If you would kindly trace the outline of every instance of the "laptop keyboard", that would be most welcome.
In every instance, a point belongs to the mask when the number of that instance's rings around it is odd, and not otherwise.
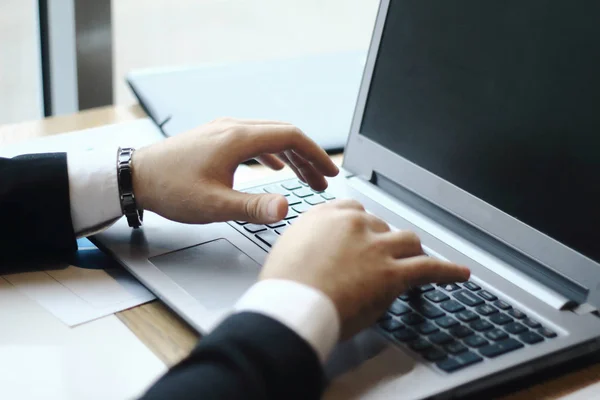
[[[453,372],[478,363],[487,358],[493,358],[557,337],[556,333],[496,296],[470,280],[464,283],[455,283],[440,285],[426,284],[398,297],[377,324],[380,330],[397,343],[401,343],[444,371]]]
[[[263,225],[249,223],[242,221],[235,221],[230,224],[256,243],[267,250],[274,245],[279,236],[283,234],[287,227],[293,223],[295,219],[303,213],[308,211],[311,207],[336,199],[331,193],[314,191],[303,182],[295,179],[281,183],[271,184],[261,187],[245,190],[249,193],[277,193],[285,196],[288,201],[289,206],[289,210],[284,220],[276,223]]]
[[[473,281],[462,283],[453,283],[440,285],[426,284],[399,296],[377,323],[379,329],[395,342],[409,348],[445,372],[453,372],[478,363],[487,358],[491,359],[557,337],[556,333],[481,287]],[[298,217],[312,207],[336,199],[331,193],[314,191],[303,182],[294,179],[281,183],[271,184],[245,191],[249,193],[277,193],[285,196],[290,206],[288,213],[282,221],[265,225],[253,224],[242,221],[235,221],[229,224],[266,250],[273,246],[279,237]]]

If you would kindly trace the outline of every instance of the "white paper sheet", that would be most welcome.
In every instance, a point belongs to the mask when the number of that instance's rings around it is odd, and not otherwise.
[[[46,400],[97,399],[129,399],[137,397],[154,381],[167,370],[164,364],[123,324],[113,315],[73,328],[67,327],[34,301],[24,295],[5,280],[0,278],[0,369],[0,399]]]
[[[600,399],[600,383],[595,383],[568,395],[561,397],[560,400],[579,400]]]
[[[53,152],[90,151],[97,149],[115,148],[115,152],[118,147],[141,147],[164,139],[163,135],[149,118],[142,119],[77,131],[40,138],[11,145],[0,147],[0,156],[11,157],[22,154]]]
[[[115,270],[111,271],[87,269],[70,266],[65,269],[11,274],[1,276],[21,292],[35,301],[67,325],[74,326],[142,304],[155,299],[155,296],[136,281],[125,271]],[[126,281],[126,286],[112,276],[116,275]]]

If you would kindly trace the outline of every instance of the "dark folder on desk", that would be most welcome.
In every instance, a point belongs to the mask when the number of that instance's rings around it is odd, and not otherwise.
[[[147,70],[135,71],[128,75],[127,81],[141,105],[166,136],[173,136],[219,117],[228,116],[239,118],[271,119],[289,122],[298,126],[324,148],[330,151],[340,150],[344,147],[349,131],[365,62],[366,51],[354,51],[274,60],[238,62],[172,69]]]

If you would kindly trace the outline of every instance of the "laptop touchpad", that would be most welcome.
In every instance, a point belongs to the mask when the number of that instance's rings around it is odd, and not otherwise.
[[[173,280],[177,284],[192,296],[198,300],[200,304],[210,310],[215,310],[231,307],[238,299],[257,279],[261,266],[224,238],[212,241],[150,258],[149,261]]]

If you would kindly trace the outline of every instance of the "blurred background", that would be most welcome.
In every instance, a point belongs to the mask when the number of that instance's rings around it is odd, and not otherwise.
[[[260,60],[368,48],[379,0],[0,0],[0,124],[36,119],[49,115],[65,114],[97,106],[135,104],[135,99],[124,82],[124,75],[132,69],[171,66],[179,66],[247,60]]]

